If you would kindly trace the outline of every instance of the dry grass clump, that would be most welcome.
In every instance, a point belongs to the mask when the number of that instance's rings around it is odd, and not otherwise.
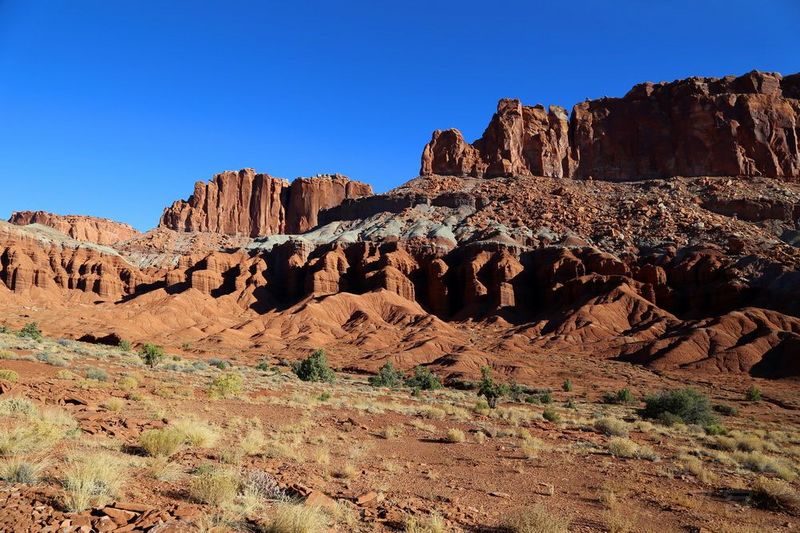
[[[274,516],[270,522],[264,525],[262,529],[263,533],[318,533],[327,529],[327,521],[321,510],[315,507],[298,504],[292,504],[284,503],[277,506]]]
[[[125,401],[120,398],[111,397],[100,405],[100,406],[109,411],[118,412],[122,410],[126,406]]]
[[[755,451],[751,452],[735,452],[732,457],[743,467],[754,472],[762,472],[773,473],[785,480],[791,482],[797,477],[797,473],[789,466],[779,461],[760,452]]]
[[[182,470],[180,464],[173,462],[167,457],[160,456],[158,457],[153,457],[148,465],[147,470],[151,477],[159,481],[169,482],[177,480],[182,473]]]
[[[715,482],[716,477],[713,473],[706,469],[702,461],[697,457],[692,455],[684,454],[679,457],[681,466],[684,471],[693,475],[701,482],[707,484]]]
[[[428,433],[432,433],[436,432],[436,426],[432,424],[426,423],[420,420],[412,420],[410,423],[411,426],[415,428]]]
[[[463,443],[466,439],[465,433],[463,431],[456,428],[452,428],[447,431],[446,438],[447,443]]]
[[[379,431],[379,436],[387,440],[391,440],[396,438],[402,435],[402,428],[399,426],[386,426]]]
[[[234,373],[226,373],[215,378],[211,383],[209,387],[209,394],[212,399],[223,399],[232,398],[240,395],[243,389],[243,379],[241,375]]]
[[[340,479],[351,479],[355,477],[358,473],[356,469],[353,465],[349,463],[345,463],[339,467],[333,472],[333,476]]]
[[[45,459],[25,459],[16,457],[7,460],[0,464],[0,479],[10,483],[19,483],[34,484],[39,482],[44,472],[49,466],[50,463]]]
[[[419,416],[429,419],[444,419],[447,415],[446,411],[440,408],[431,406],[427,406],[422,408],[418,412]]]
[[[191,446],[205,448],[213,447],[219,439],[219,434],[217,429],[206,421],[193,417],[186,417],[172,421],[170,425],[184,435],[184,442]]]
[[[67,458],[67,465],[63,473],[62,484],[65,490],[64,501],[65,507],[72,512],[79,512],[93,506],[103,505],[118,495],[125,480],[125,472],[118,459],[105,453],[94,453],[88,454],[73,454]]]
[[[595,421],[594,426],[595,430],[608,436],[624,437],[628,435],[629,430],[628,425],[623,421],[615,418],[605,417]]]
[[[119,378],[116,383],[118,388],[122,390],[129,391],[137,388],[139,384],[137,379],[135,377],[128,375]]]
[[[33,418],[6,428],[0,435],[0,456],[7,457],[33,453],[47,450],[51,448],[64,436],[65,432],[63,428],[44,420]]]
[[[564,517],[554,514],[538,504],[518,511],[511,514],[506,520],[504,526],[506,530],[511,533],[568,533],[570,524],[570,520]]]
[[[140,445],[148,455],[155,457],[170,457],[179,451],[182,447],[186,439],[185,434],[173,427],[167,427],[160,429],[152,429],[142,432],[139,438]]]
[[[527,437],[523,438],[520,444],[520,448],[522,452],[526,459],[534,459],[538,458],[540,453],[543,449],[543,442],[539,439],[528,435]]]
[[[239,486],[240,479],[238,473],[228,469],[218,468],[210,468],[201,471],[193,476],[188,488],[188,492],[191,499],[200,503],[218,506],[224,506],[230,504],[235,499]]]
[[[792,486],[784,481],[763,477],[759,477],[755,482],[752,489],[753,498],[756,504],[767,509],[792,511],[800,509],[800,495],[796,492]]]
[[[248,431],[239,443],[239,447],[245,456],[254,456],[262,453],[267,444],[267,440],[262,430],[255,428]]]
[[[433,513],[425,517],[410,516],[405,521],[405,529],[406,533],[444,533],[446,530],[446,524],[443,518],[439,514]]]
[[[38,412],[37,405],[29,399],[22,397],[13,397],[0,400],[0,415],[9,416],[35,416]]]
[[[621,437],[615,437],[610,439],[607,445],[607,448],[610,453],[616,457],[629,458],[633,458],[638,456],[639,446],[633,441],[629,439]]]

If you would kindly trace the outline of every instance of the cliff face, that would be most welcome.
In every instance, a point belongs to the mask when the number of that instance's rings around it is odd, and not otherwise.
[[[138,236],[140,233],[129,225],[102,218],[76,215],[58,215],[42,211],[22,211],[13,213],[9,219],[10,223],[22,226],[35,223],[51,227],[79,241],[91,242],[103,245],[109,245]]]
[[[244,169],[237,171],[228,171],[218,174],[209,183],[197,182],[193,193],[188,200],[178,200],[165,209],[159,225],[177,231],[203,231],[236,235],[254,236],[286,233],[291,234],[302,233],[316,225],[319,210],[337,206],[346,198],[354,198],[372,193],[371,186],[337,175],[300,178],[290,184],[287,180],[256,173],[253,169]]]
[[[436,131],[422,154],[421,175],[458,175],[485,177],[527,175],[620,181],[677,176],[761,176],[791,180],[800,179],[800,74],[783,77],[779,74],[754,72],[739,77],[693,78],[667,83],[636,85],[625,97],[591,100],[575,105],[568,123],[563,108],[551,107],[547,113],[542,106],[527,107],[514,100],[500,100],[497,111],[482,137],[470,146],[457,130]]]

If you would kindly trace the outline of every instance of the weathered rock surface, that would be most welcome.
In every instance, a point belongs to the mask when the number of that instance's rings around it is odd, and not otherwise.
[[[140,232],[129,225],[102,218],[76,215],[58,215],[42,211],[20,211],[12,214],[9,220],[11,224],[20,225],[39,224],[53,228],[76,240],[96,243],[103,245],[108,245],[127,240],[140,235]]]
[[[262,235],[302,233],[317,225],[317,217],[320,210],[339,205],[343,200],[372,194],[371,186],[337,175],[327,175],[310,178],[299,178],[290,184],[287,180],[257,173],[252,169],[243,169],[238,171],[228,171],[215,175],[210,182],[196,182],[194,193],[186,200],[178,200],[165,209],[159,225],[176,231],[193,232],[212,232],[233,235],[257,236]]]
[[[437,131],[423,151],[421,175],[458,175],[480,177],[527,175],[620,181],[681,176],[762,176],[787,180],[800,180],[800,77],[753,71],[740,77],[708,78],[690,78],[669,83],[646,83],[635,86],[625,97],[590,100],[574,105],[568,126],[565,110],[553,106],[547,113],[542,106],[527,107],[514,100],[500,100],[498,109],[483,136],[472,144],[467,144],[458,130]]]

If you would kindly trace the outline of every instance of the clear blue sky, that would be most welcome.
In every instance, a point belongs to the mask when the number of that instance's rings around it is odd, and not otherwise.
[[[155,225],[164,206],[191,193],[194,182],[221,170],[248,167],[286,178],[329,172],[341,172],[384,191],[416,175],[422,148],[435,128],[459,127],[471,141],[482,133],[500,97],[520,97],[524,102],[570,106],[584,98],[623,95],[635,82],[671,80],[692,75],[740,74],[753,69],[800,72],[800,4],[797,0],[587,1],[560,0],[545,7],[531,1],[263,2],[256,1],[0,0],[0,218],[14,210],[35,209],[111,217],[147,230]]]

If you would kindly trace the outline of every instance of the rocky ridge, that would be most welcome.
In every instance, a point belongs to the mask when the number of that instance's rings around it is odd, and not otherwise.
[[[303,233],[317,225],[317,216],[320,210],[338,205],[345,199],[373,194],[370,186],[339,175],[323,175],[312,178],[298,178],[290,184],[287,180],[256,172],[252,169],[244,169],[237,171],[228,171],[215,175],[209,183],[196,182],[194,193],[186,200],[179,200],[164,210],[159,226],[186,232],[201,231],[254,237],[260,235]]]
[[[523,106],[518,100],[502,99],[483,136],[469,145],[458,130],[435,131],[422,153],[421,174],[489,177],[527,175],[620,181],[677,176],[762,176],[794,181],[800,179],[800,73],[784,77],[779,74],[754,71],[739,77],[709,78],[697,77],[666,83],[645,83],[634,86],[623,98],[604,98],[582,102],[574,106],[570,118],[561,107]]]
[[[139,236],[140,232],[126,224],[102,218],[77,215],[58,215],[42,211],[21,211],[12,213],[8,222],[17,225],[39,224],[53,228],[67,235],[76,240],[90,242],[102,245],[110,245]]]

